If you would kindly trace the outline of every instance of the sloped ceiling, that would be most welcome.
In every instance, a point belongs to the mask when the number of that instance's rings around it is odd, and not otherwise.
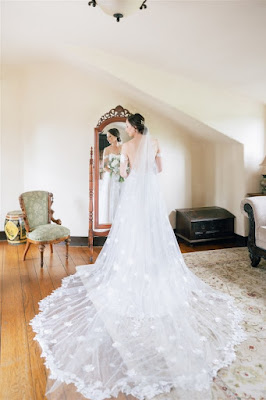
[[[132,62],[140,62],[150,68],[156,68],[180,76],[226,89],[266,104],[266,0],[244,0],[240,1],[214,0],[205,1],[195,0],[147,0],[148,8],[133,15],[117,23],[113,18],[104,14],[99,7],[88,7],[87,1],[40,0],[32,1],[18,1],[6,0],[1,2],[2,37],[2,63],[25,63],[39,61],[48,61],[52,59],[67,59],[72,46],[86,49],[87,53],[96,49],[111,55],[123,57]]]

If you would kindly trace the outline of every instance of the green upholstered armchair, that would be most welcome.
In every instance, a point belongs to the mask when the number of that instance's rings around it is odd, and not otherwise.
[[[29,191],[31,192],[26,192],[20,195],[19,200],[22,211],[25,224],[27,240],[23,258],[24,261],[31,243],[39,245],[39,247],[41,258],[41,267],[43,267],[43,255],[45,244],[50,244],[51,253],[53,251],[53,244],[65,241],[66,245],[66,258],[68,258],[68,248],[70,241],[70,230],[62,225],[60,219],[56,220],[52,217],[54,212],[51,208],[53,201],[53,194],[45,191]],[[56,223],[54,225],[50,222]]]

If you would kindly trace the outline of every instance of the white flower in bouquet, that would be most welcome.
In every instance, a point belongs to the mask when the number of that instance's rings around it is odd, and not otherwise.
[[[123,182],[124,180],[124,178],[120,176],[120,155],[116,155],[118,156],[114,156],[109,160],[109,164],[108,166],[110,170],[111,175],[114,174],[118,176],[119,176],[119,182]]]
[[[118,159],[117,158],[113,158],[111,162],[111,166],[114,168],[115,168],[120,165],[120,163]]]

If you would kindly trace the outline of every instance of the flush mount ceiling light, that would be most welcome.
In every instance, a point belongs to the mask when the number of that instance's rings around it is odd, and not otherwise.
[[[139,9],[146,9],[147,5],[145,4],[147,0],[97,0],[98,1],[94,0],[88,2],[88,5],[91,6],[95,7],[97,5],[107,14],[112,16],[116,18],[117,22],[119,22],[121,18],[126,17],[131,14],[135,12]]]

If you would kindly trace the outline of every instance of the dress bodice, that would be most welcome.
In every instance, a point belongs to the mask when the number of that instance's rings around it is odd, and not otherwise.
[[[119,153],[120,154],[110,153],[103,158],[107,159],[108,158],[110,162],[111,159],[116,158],[120,160],[121,154]]]

